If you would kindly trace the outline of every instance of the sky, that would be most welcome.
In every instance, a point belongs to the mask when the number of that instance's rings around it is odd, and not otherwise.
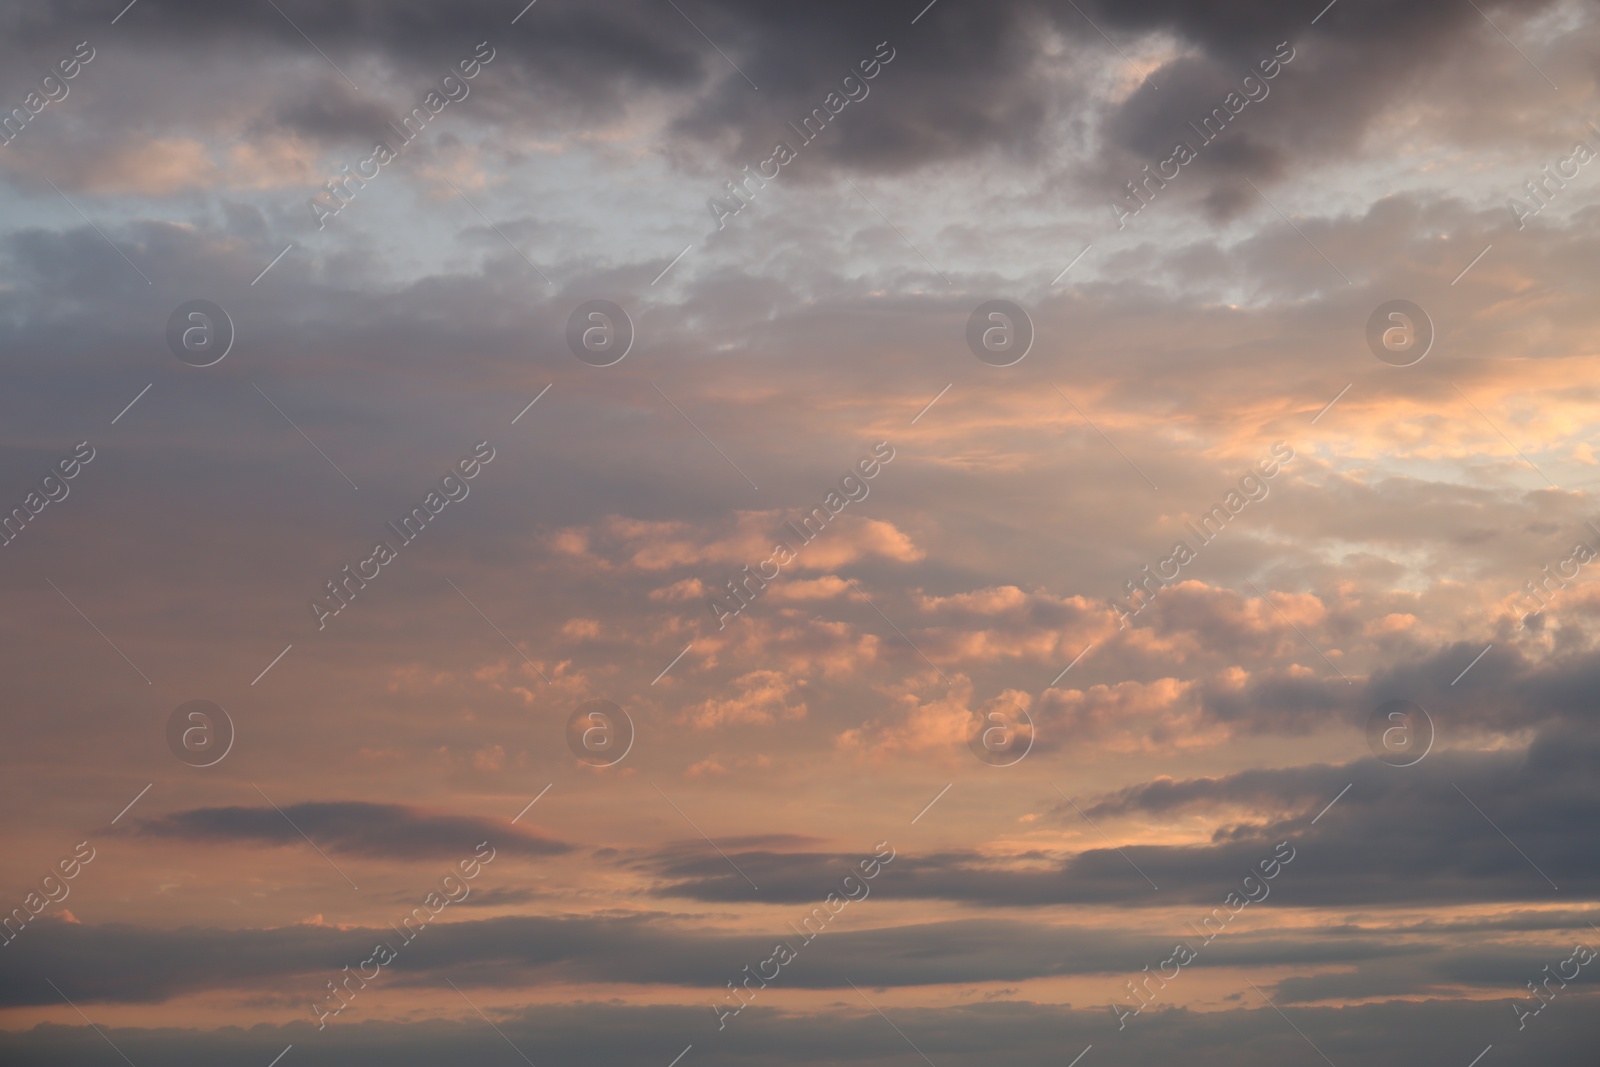
[[[974,1067],[1591,1064],[1600,1032],[1600,731],[1600,416],[1600,11],[1578,0],[926,0],[789,4],[694,0],[250,0],[66,0],[0,10],[0,805],[0,1059],[9,1064],[504,1065]]]

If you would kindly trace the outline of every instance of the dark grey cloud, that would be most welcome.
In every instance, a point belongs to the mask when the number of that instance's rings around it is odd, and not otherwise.
[[[194,0],[145,0],[111,32],[95,4],[77,3],[8,15],[10,49],[24,69],[93,28],[113,48],[158,59],[168,80],[191,87],[121,114],[121,125],[209,113],[217,131],[226,130],[238,110],[254,110],[256,129],[275,124],[325,144],[384,135],[384,117],[395,118],[477,41],[493,41],[497,60],[476,88],[475,119],[507,129],[549,131],[618,119],[668,101],[659,150],[685,169],[706,173],[760,162],[857,62],[886,40],[897,54],[860,103],[848,105],[785,180],[807,181],[845,171],[895,173],[937,163],[997,158],[1020,164],[1044,164],[1063,140],[1100,146],[1099,158],[1068,179],[1073,199],[1102,203],[1145,162],[1155,163],[1282,41],[1301,51],[1263,102],[1251,105],[1224,137],[1207,148],[1172,197],[1198,203],[1215,215],[1233,215],[1248,202],[1241,174],[1265,183],[1357,149],[1367,127],[1387,109],[1406,105],[1463,48],[1503,49],[1470,5],[1426,0],[1339,6],[1312,28],[1309,13],[1266,2],[1087,4],[1018,0],[979,6],[943,4],[911,26],[914,4],[864,5],[838,0],[804,6],[707,0],[683,8],[626,0],[580,5],[540,4],[513,26],[503,4],[482,0],[459,4],[284,1],[282,11],[213,5]],[[1123,64],[1100,31],[1130,49],[1149,35],[1172,35],[1180,50],[1148,83],[1105,114],[1086,114],[1081,101],[1106,97],[1108,86],[1090,83],[1091,70]],[[1486,99],[1451,132],[1471,141],[1512,131],[1519,112]],[[220,55],[254,69],[198,109],[181,103],[217,77]],[[1547,10],[1554,0],[1520,0],[1495,6],[1496,18],[1516,21]],[[367,81],[359,95],[313,51],[300,30],[343,69]],[[289,65],[317,71],[312,82],[284,73]],[[268,66],[279,72],[276,85],[258,76]]]
[[[323,848],[334,852],[388,859],[471,859],[479,842],[489,841],[495,851],[524,856],[549,856],[573,851],[573,846],[522,827],[515,827],[503,821],[469,816],[435,815],[401,805],[351,801],[295,803],[281,808],[232,806],[194,809],[138,821],[136,834],[195,842],[227,842],[290,845],[303,844],[302,832]]]
[[[952,900],[974,905],[1043,907],[1087,902],[1132,907],[1215,906],[1282,841],[1291,842],[1297,856],[1273,886],[1273,899],[1294,908],[1570,900],[1570,894],[1600,893],[1600,863],[1584,846],[1586,828],[1600,815],[1600,744],[1583,731],[1551,729],[1539,735],[1525,752],[1435,752],[1415,767],[1397,768],[1369,759],[1349,764],[1251,770],[1213,779],[1161,780],[1122,791],[1085,808],[1093,819],[1170,817],[1178,813],[1255,811],[1215,832],[1207,845],[1096,847],[1071,856],[1034,855],[1026,870],[966,850],[899,856],[881,873],[873,891],[887,898]],[[704,848],[697,855],[674,851],[643,862],[663,880],[656,893],[708,901],[818,901],[855,861],[849,854],[731,851],[731,859],[763,889],[758,896],[721,856]],[[1067,804],[1051,804],[1065,823],[1080,818]]]
[[[387,123],[395,119],[395,113],[378,102],[362,95],[341,80],[329,76],[296,88],[296,95],[285,95],[279,99],[276,113],[252,132],[269,135],[276,127],[286,127],[321,141],[357,141],[365,147],[366,141],[383,135]]]
[[[1149,73],[1151,80],[1108,113],[1102,129],[1107,150],[1083,175],[1089,184],[1103,187],[1106,201],[1126,195],[1131,206],[1139,204],[1123,185],[1174,154],[1175,145],[1185,143],[1198,154],[1171,186],[1158,181],[1143,190],[1167,211],[1184,202],[1198,206],[1213,219],[1226,219],[1262,205],[1245,178],[1260,186],[1311,173],[1322,163],[1359,156],[1363,137],[1382,115],[1423,104],[1448,111],[1451,105],[1436,98],[1442,73],[1449,82],[1449,66],[1471,51],[1503,70],[1522,61],[1489,27],[1478,9],[1442,0],[1335,6],[1311,26],[1315,8],[1256,2],[1223,4],[1121,3],[1105,0],[1088,7],[1099,23],[1132,35],[1160,28],[1197,47]],[[1521,110],[1490,99],[1475,100],[1474,122],[1442,122],[1449,135],[1480,148],[1530,136]],[[1552,0],[1495,4],[1493,18],[1516,25],[1555,6]],[[1281,54],[1279,44],[1287,44],[1295,57],[1264,84],[1259,64]],[[1195,128],[1221,107],[1226,130],[1213,139]],[[1226,96],[1246,97],[1243,79],[1253,74],[1249,102],[1225,107]],[[1529,68],[1528,92],[1544,85]],[[1458,87],[1475,96],[1470,82]]]
[[[1413,993],[1460,986],[1503,988],[1531,964],[1571,946],[1550,932],[1515,945],[1463,946],[1446,937],[1373,930],[1357,937],[1317,930],[1276,930],[1250,910],[1207,945],[1176,919],[1168,932],[1047,925],[1028,919],[971,919],[878,926],[884,905],[869,898],[849,905],[826,924],[811,919],[812,940],[782,921],[763,933],[725,934],[692,917],[656,913],[562,918],[519,916],[435,923],[406,944],[393,930],[300,925],[274,929],[152,929],[119,924],[84,925],[44,919],[10,944],[0,962],[0,1007],[52,1004],[55,993],[36,977],[42,967],[77,1000],[89,1003],[156,1003],[214,989],[253,990],[280,1003],[293,1003],[321,988],[328,975],[368,957],[378,942],[395,948],[397,959],[373,987],[448,989],[447,978],[466,988],[557,987],[576,981],[674,986],[716,994],[745,968],[769,957],[780,941],[797,953],[773,987],[804,989],[892,988],[1022,981],[1061,976],[1106,975],[1108,998],[1124,977],[1170,954],[1174,940],[1196,945],[1204,967],[1259,969],[1359,970],[1375,978],[1389,972],[1407,976]],[[809,913],[795,908],[795,927]]]
[[[1197,1067],[1236,1067],[1243,1057],[1266,1063],[1319,1062],[1307,1036],[1336,1063],[1357,1062],[1376,1067],[1409,1067],[1420,1062],[1468,1063],[1488,1045],[1562,1067],[1585,1065],[1600,1032],[1591,998],[1556,1002],[1521,1035],[1503,1002],[1449,1001],[1394,1002],[1343,1008],[1295,1008],[1293,1028],[1256,998],[1247,1007],[1217,1012],[1149,1011],[1120,1032],[1105,1008],[1050,1005],[1011,1000],[938,1008],[891,1008],[887,1011],[904,1038],[853,994],[819,1010],[794,1011],[755,1003],[719,1033],[709,1009],[690,1006],[627,1006],[605,1003],[531,1007],[497,1018],[498,1033],[474,1014],[461,1020],[336,1022],[319,1034],[310,1023],[213,1030],[102,1027],[106,1035],[134,1061],[194,1067],[221,1062],[267,1062],[292,1042],[297,1061],[313,1066],[423,1067],[441,1062],[516,1062],[508,1040],[537,1064],[548,1060],[583,1067],[659,1067],[693,1044],[692,1056],[712,1067],[762,1067],[830,1061],[870,1067],[898,1067],[921,1060],[906,1042],[908,1037],[940,1067],[980,1067],[1000,1060],[1023,1067],[1058,1065],[1093,1045],[1092,1057],[1112,1067],[1182,1062]],[[29,1031],[0,1033],[0,1051],[11,1064],[98,1067],[112,1054],[101,1036],[86,1026],[41,1025]],[[1245,999],[1256,995],[1241,984]]]
[[[1304,854],[1285,899],[1295,903],[1324,905],[1491,900],[1555,901],[1598,891],[1600,866],[1583,846],[1585,830],[1600,809],[1600,792],[1593,784],[1600,748],[1589,733],[1572,727],[1541,731],[1525,752],[1435,752],[1414,767],[1394,768],[1371,760],[1345,766],[1249,771],[1216,779],[1194,779],[1135,787],[1091,810],[1104,815],[1246,807],[1262,812],[1256,819],[1217,832],[1218,843],[1291,836]],[[1308,820],[1347,783],[1351,790],[1313,827]]]

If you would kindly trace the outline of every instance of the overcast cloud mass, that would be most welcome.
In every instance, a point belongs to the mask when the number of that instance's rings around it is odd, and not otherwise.
[[[1590,1066],[1600,1039],[1600,303],[1600,9],[1581,0],[924,0],[790,4],[720,0],[267,0],[67,0],[0,7],[0,661],[3,678],[0,1060],[8,1064],[484,1065],[978,1067]]]

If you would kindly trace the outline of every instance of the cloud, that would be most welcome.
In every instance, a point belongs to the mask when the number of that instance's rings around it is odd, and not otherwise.
[[[280,1],[281,7],[143,0],[122,15],[76,0],[0,12],[1,111],[77,40],[92,38],[98,57],[0,156],[9,221],[0,236],[1,477],[15,503],[73,441],[91,437],[100,457],[6,552],[9,774],[21,803],[10,850],[25,865],[93,832],[149,783],[68,901],[82,925],[40,918],[0,953],[0,1060],[100,1063],[109,1050],[38,976],[47,974],[137,1062],[268,1062],[291,1042],[307,1062],[457,1062],[511,1054],[444,981],[455,982],[536,1061],[716,1064],[916,1060],[865,995],[938,1063],[1101,1063],[1292,1063],[1312,1052],[1248,986],[1255,982],[1337,1063],[1468,1062],[1482,1050],[1579,1063],[1596,1029],[1576,987],[1522,1035],[1502,1002],[1595,918],[1593,693],[1600,682],[1600,590],[1587,569],[1522,628],[1524,584],[1591,535],[1599,230],[1589,168],[1519,230],[1504,201],[1568,148],[1595,109],[1595,12],[1571,0],[1285,6],[1250,0],[765,5],[691,0],[515,5]],[[487,839],[539,875],[474,892],[329,1032],[279,1022],[373,943],[436,867]],[[726,1031],[708,1005],[857,859],[849,834],[892,833],[944,782],[955,782],[862,901]],[[1103,1005],[1285,839],[1297,859],[1163,1010],[1120,1032]],[[251,766],[279,769],[278,799],[339,795],[275,811],[172,762],[160,735],[169,708],[127,688],[227,698]],[[500,458],[324,632],[304,608],[473,442],[491,437]],[[876,440],[899,449],[893,465],[725,630],[705,606]],[[423,138],[322,230],[304,202],[484,39],[497,57]],[[1112,602],[1275,440],[1297,459],[1124,630]],[[724,230],[704,208],[883,41],[895,58]],[[1123,230],[1107,205],[1283,41],[1296,58]],[[1439,337],[1427,361],[1401,370],[1370,358],[1362,330],[1374,306],[1400,295],[1427,305]],[[173,360],[161,332],[174,307],[200,296],[226,305],[240,341],[225,362],[202,370]],[[563,740],[568,715],[594,696],[627,706],[639,743],[619,768],[580,767]],[[1423,764],[1400,770],[1366,758],[1366,717],[1395,696],[1426,706],[1439,736]],[[996,296],[1023,303],[1037,328],[1029,358],[1009,369],[974,361],[962,333],[976,303]],[[597,295],[626,307],[637,335],[626,361],[597,369],[568,352],[567,317]],[[1038,744],[1016,768],[978,767],[966,746],[990,714],[1030,714]],[[380,889],[328,899],[296,826],[329,855],[373,858]],[[742,878],[648,787],[653,776],[762,890]],[[535,817],[559,834],[505,821],[549,782]],[[279,848],[259,870],[222,845]]]
[[[303,833],[325,849],[346,854],[394,860],[453,859],[469,856],[480,841],[490,840],[496,849],[523,856],[550,856],[570,852],[573,846],[522,827],[513,827],[500,821],[468,816],[434,815],[403,805],[351,801],[299,803],[282,808],[231,806],[193,809],[137,821],[137,834],[195,842],[221,842],[297,845],[304,841]]]
[[[272,1056],[291,1043],[303,1055],[344,1063],[420,1067],[454,1057],[486,1061],[509,1054],[505,1042],[559,1062],[584,1063],[599,1055],[621,1067],[645,1067],[692,1044],[716,1067],[813,1063],[843,1044],[863,1067],[886,1067],[906,1061],[907,1044],[879,1015],[843,999],[812,1009],[788,1009],[756,1003],[720,1033],[711,1012],[701,1005],[621,1005],[597,1002],[523,1007],[502,1013],[493,1030],[477,1018],[350,1022],[318,1034],[310,1023],[225,1029],[107,1027],[104,1034],[136,1062],[160,1062],[183,1067]],[[1252,1006],[1212,1012],[1150,1012],[1118,1034],[1105,1007],[1076,1007],[1017,999],[891,1011],[897,1027],[956,1067],[968,1067],[998,1056],[1021,1062],[1044,1062],[1092,1044],[1110,1067],[1181,1061],[1200,1067],[1237,1065],[1242,1049],[1271,1063],[1314,1054],[1269,1006]],[[1295,1023],[1335,1060],[1355,1058],[1374,1067],[1402,1067],[1436,1056],[1467,1063],[1488,1044],[1518,1043],[1510,1013],[1471,1000],[1433,1000],[1335,1008],[1301,1008]],[[104,1041],[90,1028],[73,1024],[0,1034],[0,1050],[17,1062],[48,1062],[87,1067],[104,1059]],[[1565,1012],[1549,1011],[1534,1035],[1520,1035],[1554,1063],[1580,1063],[1597,1034],[1591,1005],[1575,996]]]
[[[1428,0],[1330,12],[1314,26],[1268,3],[1087,3],[1077,8],[1014,0],[969,10],[951,6],[918,21],[836,0],[793,11],[708,0],[693,23],[676,11],[630,0],[533,11],[512,27],[499,6],[480,0],[458,5],[447,15],[405,2],[374,18],[358,3],[284,2],[282,18],[265,19],[190,2],[146,0],[146,10],[121,20],[86,74],[104,79],[128,70],[146,84],[138,106],[110,98],[86,76],[77,95],[97,103],[94,118],[72,101],[75,140],[92,145],[112,131],[186,125],[193,136],[217,142],[241,130],[301,140],[344,153],[363,150],[481,39],[497,52],[465,104],[475,122],[494,127],[509,154],[553,142],[565,148],[633,135],[647,125],[658,152],[678,168],[712,179],[764,160],[855,66],[886,42],[894,57],[781,180],[816,183],[842,173],[902,175],[940,165],[988,163],[1048,169],[1088,187],[1073,198],[1103,206],[1142,165],[1164,159],[1179,136],[1198,141],[1190,127],[1285,40],[1298,56],[1202,158],[1168,196],[1191,201],[1213,215],[1235,216],[1252,203],[1239,175],[1282,180],[1363,148],[1363,136],[1375,127],[1432,110],[1439,135],[1474,148],[1499,138],[1534,139],[1523,110],[1481,84],[1526,75],[1517,56],[1467,7]],[[21,69],[45,70],[85,30],[77,9],[7,19],[8,59]],[[1546,28],[1555,19],[1575,17],[1554,0],[1520,0],[1496,8],[1512,36],[1548,35],[1559,56],[1544,59],[1568,85],[1581,80],[1583,54]],[[1098,144],[1098,158],[1063,161],[1062,142]],[[1465,55],[1497,76],[1473,81],[1453,62]],[[169,179],[126,187],[150,196],[180,188]],[[107,169],[92,155],[73,174],[86,181]],[[711,34],[722,54],[707,48],[696,26]]]
[[[700,991],[719,988],[748,962],[769,956],[775,939],[788,942],[807,963],[783,974],[784,988],[848,990],[850,982],[878,988],[1030,981],[1068,976],[1106,976],[1108,994],[1119,987],[1112,977],[1138,971],[1150,954],[1170,949],[1169,936],[1189,937],[1185,930],[1151,933],[1007,919],[972,919],[873,926],[871,895],[853,904],[811,942],[779,922],[771,932],[726,932],[662,914],[549,917],[518,916],[436,923],[397,950],[399,961],[373,987],[448,989],[447,978],[469,988],[557,989],[572,982],[649,984]],[[84,1003],[158,1003],[219,988],[293,990],[321,988],[325,976],[370,953],[375,941],[396,945],[398,938],[390,929],[304,925],[270,930],[182,929],[160,930],[44,922],[28,930],[30,945],[17,967],[52,964],[55,979]],[[1270,929],[1248,932],[1230,930],[1204,949],[1208,965],[1230,968],[1374,966],[1414,952],[1377,936],[1338,938]],[[1488,967],[1478,950],[1446,949],[1443,939],[1423,939],[1436,973],[1480,967],[1466,985],[1502,989],[1519,961],[1561,945],[1558,937],[1546,937],[1534,948],[1504,949]],[[0,1003],[10,1007],[51,1003],[51,992],[8,963]]]
[[[1580,827],[1600,814],[1600,792],[1592,784],[1600,747],[1570,730],[1541,734],[1526,751],[1436,752],[1415,767],[1395,768],[1368,758],[1350,764],[1250,770],[1215,779],[1157,780],[1081,806],[1116,846],[1049,852],[1019,861],[968,849],[898,858],[876,888],[882,898],[944,900],[985,907],[1044,907],[1084,902],[1141,908],[1186,904],[1209,909],[1279,841],[1291,841],[1297,854],[1293,871],[1276,886],[1276,899],[1290,907],[1409,906],[1550,900],[1558,884],[1569,894],[1600,893],[1600,865],[1578,845]],[[760,899],[801,902],[815,895],[813,871],[849,865],[847,855],[729,852],[730,858],[763,888]],[[754,900],[753,890],[719,855],[704,851],[699,855],[662,857],[658,870],[667,880],[656,893],[707,901]],[[1124,825],[1157,821],[1169,824],[1196,812],[1221,823],[1205,844],[1118,843]],[[1081,816],[1058,798],[1051,805],[1062,824],[1077,825]]]
[[[697,729],[703,730],[734,724],[767,725],[779,720],[803,719],[807,712],[805,701],[792,699],[804,685],[804,680],[795,680],[778,671],[763,670],[746,673],[733,681],[736,694],[726,699],[711,699],[689,709],[684,718]]]

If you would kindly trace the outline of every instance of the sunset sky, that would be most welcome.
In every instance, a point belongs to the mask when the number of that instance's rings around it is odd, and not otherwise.
[[[852,1067],[1484,1067],[1592,1065],[1600,1035],[1600,406],[1600,9],[1581,0],[832,0],[803,4],[701,0],[63,0],[0,10],[0,655],[3,673],[0,1062],[33,1065]]]

